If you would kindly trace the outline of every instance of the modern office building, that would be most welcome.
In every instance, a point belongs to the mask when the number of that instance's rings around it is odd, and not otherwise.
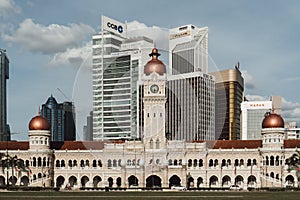
[[[41,114],[43,116],[49,121],[51,128],[51,141],[75,141],[76,139],[75,117],[75,110],[74,106],[72,102],[69,102],[57,103],[56,99],[51,95],[48,99],[45,104],[42,105]]]
[[[9,126],[7,123],[7,79],[9,79],[9,60],[6,54],[6,50],[0,49],[0,98],[0,141],[9,141],[10,139],[10,131]]]
[[[272,112],[272,110],[276,113],[281,114],[282,103],[281,96],[271,96],[270,100],[262,101],[245,101],[241,103],[241,138],[239,139],[246,140],[254,140],[261,139],[261,122],[264,118],[266,114]]]
[[[208,73],[208,27],[197,28],[196,26],[191,24],[171,29],[170,28],[169,35],[169,52],[170,50],[169,59],[169,66],[171,69],[173,75],[186,73],[193,72],[199,72]]]
[[[103,16],[102,19],[102,32],[93,36],[93,140],[122,139],[132,139],[141,137],[138,134],[139,114],[138,110],[139,100],[138,96],[139,90],[138,81],[142,74],[140,71],[148,58],[148,52],[153,46],[153,42],[150,38],[143,37],[127,38],[126,31],[126,25],[111,19]]]
[[[91,111],[89,116],[87,116],[87,126],[86,124],[83,128],[83,140],[86,141],[93,141],[93,112]]]
[[[272,108],[272,102],[271,100],[269,101],[246,101],[241,103],[241,139],[244,140],[250,140],[261,139],[261,123],[264,118],[266,114],[266,113],[271,112]]]
[[[166,131],[167,137],[171,140],[184,140],[188,141],[199,140],[214,140],[215,138],[215,84],[213,76],[205,74],[201,72],[194,72],[177,75],[168,76],[166,87],[167,91],[166,116]]]
[[[236,140],[240,139],[240,124],[241,102],[243,101],[244,85],[244,80],[240,71],[238,67],[234,67],[236,68],[209,73],[216,77],[215,86],[215,121],[216,119],[215,128],[216,134],[215,138],[221,140],[225,139],[226,140]]]

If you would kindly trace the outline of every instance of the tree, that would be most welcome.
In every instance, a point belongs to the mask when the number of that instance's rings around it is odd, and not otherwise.
[[[6,167],[7,171],[10,167],[12,171],[11,177],[12,176],[14,176],[14,170],[21,171],[29,172],[26,168],[24,162],[24,160],[20,159],[15,155],[16,156],[11,156],[7,154],[1,153],[0,154],[0,166],[2,170],[3,174]],[[8,185],[8,181],[7,179],[7,183]],[[8,176],[8,174],[6,175]],[[6,178],[8,179],[8,177]]]
[[[296,176],[298,179],[299,181],[300,173],[300,153],[297,149],[296,153],[295,153],[290,157],[287,159],[286,163],[288,166],[288,172],[293,171],[291,170],[296,170]]]
[[[300,153],[299,151],[295,151],[297,152],[295,153],[290,157],[287,159],[286,163],[288,166],[288,171],[295,170],[299,171],[300,169]]]

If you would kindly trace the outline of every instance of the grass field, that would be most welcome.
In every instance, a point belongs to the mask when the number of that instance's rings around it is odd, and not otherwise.
[[[300,192],[190,192],[186,192],[0,192],[0,200],[65,200],[93,200],[116,199],[126,200],[147,199],[173,199],[177,200],[182,199],[201,199],[218,200],[229,199],[258,200],[296,200],[300,199]]]

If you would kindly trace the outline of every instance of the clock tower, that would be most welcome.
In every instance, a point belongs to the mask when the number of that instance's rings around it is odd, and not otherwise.
[[[144,106],[144,131],[143,138],[146,148],[155,149],[159,149],[164,147],[166,142],[165,133],[165,115],[166,93],[165,89],[166,81],[166,67],[163,62],[158,59],[159,54],[157,49],[155,47],[149,55],[153,58],[145,65],[144,70],[143,82],[144,84],[144,96],[143,100]]]

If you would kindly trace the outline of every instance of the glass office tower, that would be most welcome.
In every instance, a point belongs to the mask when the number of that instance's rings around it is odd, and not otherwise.
[[[7,79],[9,79],[9,60],[6,54],[6,51],[2,49],[0,49],[0,97],[1,95],[0,102],[1,100],[0,109],[0,141],[9,141],[10,139],[10,131],[9,126],[7,123]]]
[[[125,30],[122,30],[122,34],[112,31],[108,28],[104,28],[102,32],[93,36],[93,140],[124,139],[132,139],[139,138],[139,114],[138,81],[141,76],[141,70],[151,47],[153,47],[153,42],[151,39],[144,37],[126,38]],[[121,24],[120,26],[124,27],[125,25],[115,21],[114,24]],[[103,24],[104,26],[108,24],[108,22]],[[111,19],[105,19],[108,21]]]
[[[199,28],[195,26],[190,24],[191,25],[187,25],[171,29],[170,28],[169,43],[169,49],[170,53],[169,60],[170,67],[173,75],[194,72],[200,71],[198,72],[208,73],[208,28],[206,27]]]
[[[195,72],[179,75],[173,75],[168,77],[167,86],[166,121],[166,135],[169,140],[185,140],[189,141],[196,140],[215,140],[215,118],[214,114],[215,104],[214,106],[215,98],[215,81],[213,76],[201,73],[202,72]]]
[[[76,139],[75,117],[75,108],[72,102],[69,102],[57,103],[56,99],[51,95],[47,100],[45,104],[42,105],[41,114],[43,116],[47,119],[51,127],[51,141],[75,141]]]

